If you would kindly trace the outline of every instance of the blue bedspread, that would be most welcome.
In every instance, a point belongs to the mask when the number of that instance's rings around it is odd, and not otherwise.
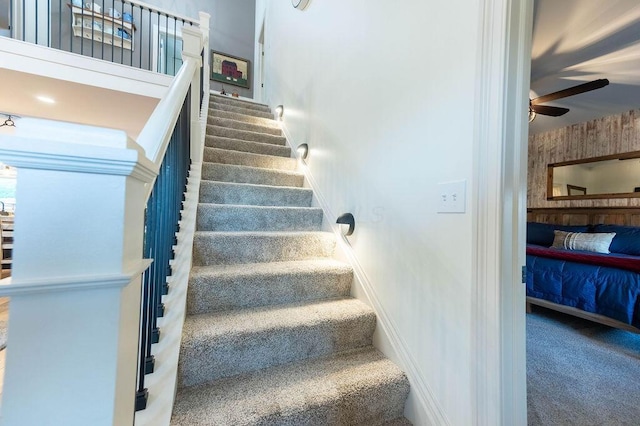
[[[526,254],[526,282],[527,296],[533,297],[603,315],[640,328],[640,273],[609,267],[578,263],[570,261]]]

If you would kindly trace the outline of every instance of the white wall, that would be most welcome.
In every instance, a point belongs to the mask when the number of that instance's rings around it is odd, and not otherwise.
[[[265,46],[266,100],[272,105],[285,105],[285,123],[294,144],[306,142],[310,145],[309,167],[323,196],[335,214],[351,211],[356,217],[356,232],[350,240],[357,260],[361,264],[380,303],[419,373],[412,386],[421,381],[431,390],[437,405],[451,425],[471,424],[470,365],[474,356],[471,352],[472,242],[472,219],[467,201],[467,214],[437,214],[438,182],[467,179],[467,200],[471,200],[472,150],[479,9],[475,1],[397,3],[388,1],[336,0],[314,1],[304,13],[294,9],[289,2],[256,1],[256,39],[265,20]]]

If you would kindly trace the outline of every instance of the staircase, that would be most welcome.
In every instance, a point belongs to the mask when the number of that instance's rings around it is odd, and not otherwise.
[[[187,312],[181,344],[178,389],[171,425],[410,425],[403,417],[404,403],[409,391],[409,384],[403,372],[371,346],[377,317],[370,307],[349,296],[353,273],[350,266],[332,259],[336,241],[334,234],[321,232],[322,210],[311,207],[312,191],[303,187],[303,180],[279,127],[268,106],[212,95],[209,114],[191,276],[187,298]]]

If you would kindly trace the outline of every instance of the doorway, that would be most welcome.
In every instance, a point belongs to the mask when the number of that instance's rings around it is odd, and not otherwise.
[[[154,25],[153,30],[153,45],[152,70],[159,73],[174,76],[183,64],[182,57],[183,42],[180,28],[167,28],[162,26]]]
[[[259,79],[258,84],[259,84],[257,92],[258,97],[258,101],[264,103],[266,99],[264,83],[265,83],[265,24],[263,20],[259,38],[258,39],[258,53],[259,69],[258,73]]]

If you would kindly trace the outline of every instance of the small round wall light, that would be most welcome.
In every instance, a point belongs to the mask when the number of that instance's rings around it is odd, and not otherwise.
[[[292,3],[293,7],[299,10],[305,10],[308,6],[311,0],[292,0]]]
[[[304,144],[300,144],[297,148],[297,152],[299,156],[302,160],[306,160],[308,156],[309,152],[309,147],[307,143],[302,143]]]
[[[336,223],[340,225],[341,232],[343,236],[349,236],[353,234],[355,227],[355,220],[354,216],[350,213],[344,213],[338,217]]]
[[[275,109],[276,116],[278,119],[282,119],[284,111],[284,109],[283,105],[278,105]]]

